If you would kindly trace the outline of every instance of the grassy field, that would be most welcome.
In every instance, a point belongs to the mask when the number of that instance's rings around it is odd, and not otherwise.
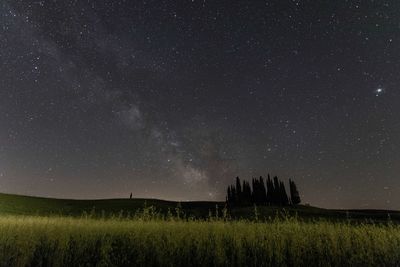
[[[303,206],[282,208],[274,207],[241,207],[230,210],[224,209],[224,203],[212,202],[189,202],[181,203],[156,200],[126,199],[104,200],[62,200],[0,194],[0,266],[400,266],[400,234],[399,213],[392,211],[360,210],[347,211],[341,210],[329,210]]]
[[[400,266],[400,227],[392,224],[383,225],[335,223],[323,221],[313,222],[302,222],[294,219],[274,220],[267,222],[233,221],[212,220],[206,221],[184,221],[175,219],[165,220],[149,219],[145,217],[128,220],[124,219],[92,219],[65,217],[46,217],[2,216],[0,220],[0,262],[2,266]]]

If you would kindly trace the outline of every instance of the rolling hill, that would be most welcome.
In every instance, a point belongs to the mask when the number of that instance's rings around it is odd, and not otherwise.
[[[210,213],[215,216],[217,205],[220,216],[225,205],[225,202],[211,202],[203,201],[179,202],[151,199],[111,199],[89,200],[58,199],[8,194],[0,193],[0,215],[27,215],[50,216],[70,216],[77,217],[86,214],[91,214],[94,216],[117,216],[122,213],[123,216],[132,215],[146,207],[154,206],[159,213],[166,214],[169,209],[173,213],[178,206],[180,206],[187,216],[193,216],[197,218],[204,218],[208,217]],[[386,221],[390,218],[393,222],[400,222],[400,211],[382,210],[343,210],[325,209],[309,206],[300,205],[293,207],[284,207],[262,206],[257,207],[258,217],[263,218],[273,217],[280,213],[281,216],[290,215],[296,215],[301,218],[310,219],[322,218],[336,220],[348,219],[355,220],[361,220]],[[229,212],[232,218],[238,218],[253,219],[255,214],[254,207],[237,207],[231,209]]]

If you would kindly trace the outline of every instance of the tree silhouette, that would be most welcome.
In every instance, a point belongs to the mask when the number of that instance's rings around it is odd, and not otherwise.
[[[273,179],[273,189],[272,196],[273,194],[272,204],[277,205],[281,205],[280,189],[280,185],[279,180],[277,176],[276,175]]]
[[[290,192],[290,199],[288,196],[284,182],[279,180],[276,175],[272,180],[269,174],[266,183],[261,175],[258,179],[253,177],[251,185],[245,180],[241,181],[237,176],[235,185],[228,186],[226,200],[228,205],[233,206],[235,205],[240,206],[244,206],[253,204],[262,205],[274,205],[285,206],[291,204],[296,205],[300,203],[300,199],[296,184],[291,180],[289,180]]]
[[[280,205],[289,205],[289,201],[286,191],[284,183],[281,180],[279,183],[279,193],[280,201]]]
[[[257,182],[258,183],[257,179],[253,178],[252,181],[252,186],[253,190],[252,195],[252,199],[253,203],[258,203],[259,201],[258,190],[258,186]]]
[[[292,205],[297,205],[301,203],[301,201],[299,193],[296,185],[295,182],[290,179],[289,178],[290,195]]]
[[[251,204],[252,202],[252,193],[250,185],[247,181],[243,181],[242,192],[242,203],[246,205]]]
[[[242,191],[240,179],[238,176],[236,179],[236,201],[240,203],[242,199],[241,197],[242,193]]]
[[[260,202],[262,204],[266,204],[267,202],[267,193],[263,177],[261,175],[259,179],[259,180]]]
[[[236,189],[234,185],[232,185],[231,188],[231,192],[232,204],[235,204],[237,201],[237,196]]]
[[[253,186],[252,199],[253,203],[258,204],[266,204],[267,202],[267,193],[264,182],[263,177],[262,179],[261,175],[259,179],[255,178],[252,179],[252,188]]]
[[[266,187],[267,191],[267,204],[271,205],[273,201],[273,194],[274,188],[273,183],[269,174],[268,175],[268,176],[266,184],[267,188]]]
[[[231,189],[230,185],[227,189],[227,194],[226,201],[227,203],[231,203],[232,201]]]

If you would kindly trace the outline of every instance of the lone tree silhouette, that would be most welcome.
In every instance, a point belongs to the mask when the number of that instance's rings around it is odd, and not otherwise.
[[[299,193],[296,185],[295,182],[290,179],[289,180],[290,192],[290,196],[292,205],[297,205],[301,203],[301,201]]]

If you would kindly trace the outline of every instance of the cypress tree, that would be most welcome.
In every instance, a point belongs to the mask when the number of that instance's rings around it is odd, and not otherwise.
[[[279,185],[280,203],[282,205],[288,205],[289,203],[288,197],[286,191],[284,183],[281,181],[280,181]]]
[[[234,185],[232,185],[231,188],[231,193],[232,203],[234,206],[237,202],[237,198],[236,189]]]
[[[257,179],[253,178],[252,181],[252,190],[253,188],[252,197],[253,203],[258,203],[258,190]]]
[[[273,191],[273,184],[269,174],[268,173],[267,183],[266,181],[267,187],[267,204],[270,205],[272,204],[273,196],[272,197]]]
[[[281,205],[280,187],[279,180],[277,176],[276,175],[273,179],[273,199],[272,203],[276,205]]]
[[[246,181],[244,179],[242,189],[242,204],[250,204],[252,202],[251,197],[252,193],[251,192],[250,184]]]
[[[295,182],[289,179],[290,189],[291,202],[293,205],[297,205],[301,203],[301,201],[299,193],[296,186]]]
[[[252,182],[252,192],[251,196],[252,200],[252,203],[256,203],[256,191],[255,180],[253,177]]]
[[[237,203],[240,203],[242,199],[242,191],[240,179],[238,176],[236,179],[236,199]]]
[[[247,198],[249,203],[252,203],[251,195],[252,195],[251,187],[249,182],[246,182],[247,186]]]
[[[260,203],[262,204],[266,204],[267,202],[267,193],[266,188],[264,182],[264,180],[262,176],[260,176],[259,180],[260,196]]]

